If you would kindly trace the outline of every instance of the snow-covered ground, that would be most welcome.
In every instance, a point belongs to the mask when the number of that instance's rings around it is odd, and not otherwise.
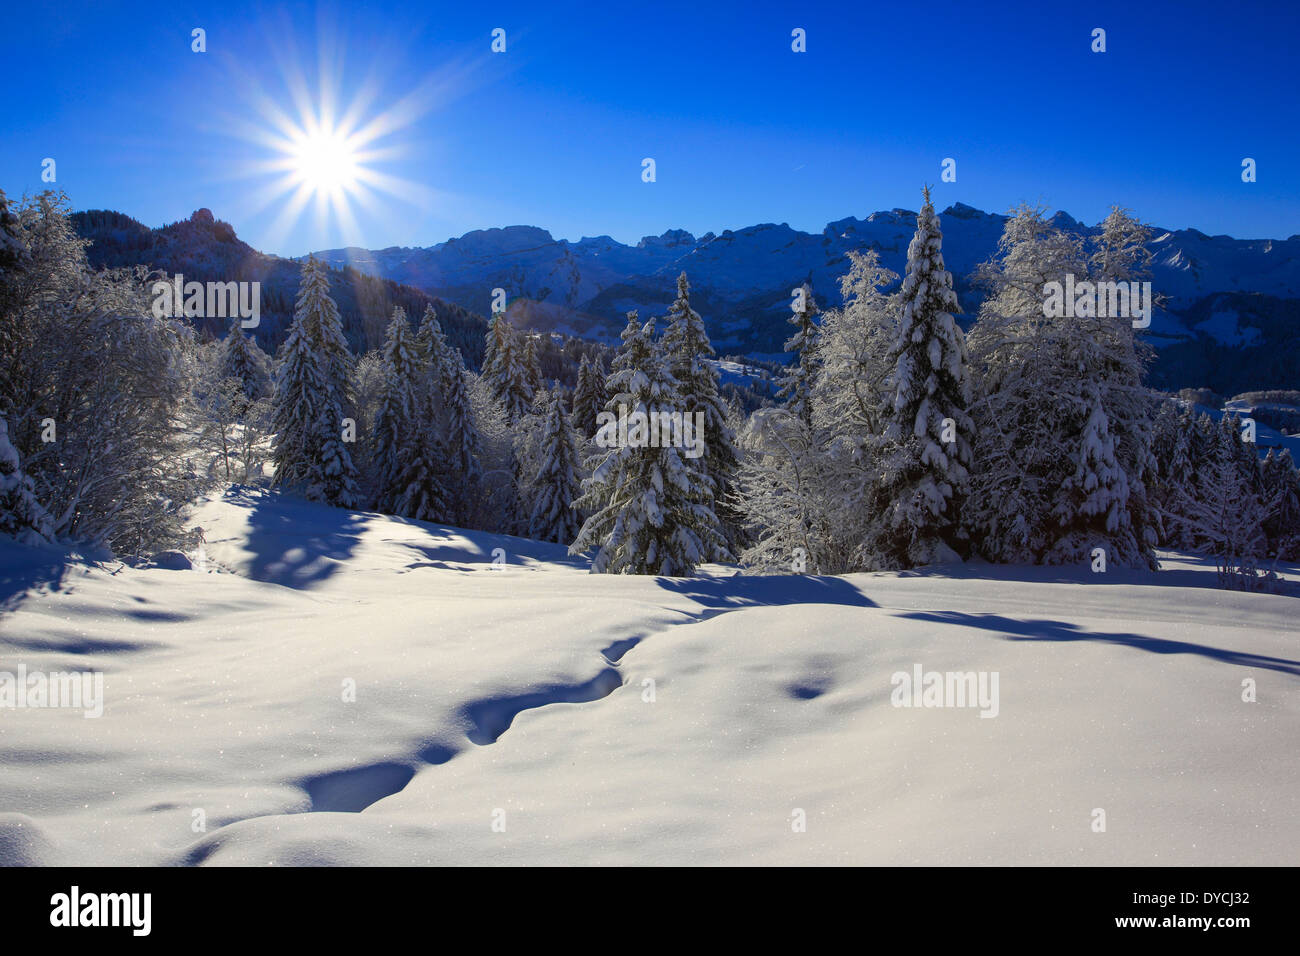
[[[591,575],[561,547],[319,507],[241,489],[198,509],[207,537],[205,571],[60,564],[56,555],[0,544],[0,672],[102,671],[103,716],[67,709],[0,709],[0,862],[45,864],[912,863],[1300,864],[1300,643],[1296,574],[1286,595],[1244,595],[1215,589],[1212,566],[1173,558],[1162,573],[970,566],[944,571],[831,578],[732,576],[729,568],[686,580]],[[934,671],[997,674],[996,717],[972,707],[898,708],[895,674]],[[1243,681],[1253,681],[1256,702],[1243,701]]]

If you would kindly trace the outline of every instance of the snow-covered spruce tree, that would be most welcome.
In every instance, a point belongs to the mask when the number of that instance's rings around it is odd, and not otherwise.
[[[429,522],[448,522],[454,512],[445,470],[446,450],[443,438],[436,430],[425,427],[416,430],[412,452],[406,459],[397,483],[402,489],[394,503],[393,513],[406,517]]]
[[[596,433],[596,415],[604,409],[605,399],[603,381],[597,383],[594,379],[591,366],[585,354],[580,360],[572,401],[572,417],[574,427],[585,443]]]
[[[908,567],[957,559],[960,508],[965,495],[974,425],[967,411],[971,397],[965,337],[952,315],[960,309],[941,253],[942,233],[927,189],[909,250],[905,277],[899,295],[899,328],[889,354],[894,369],[889,384],[894,394],[891,407],[886,411],[878,458],[881,474],[875,497],[880,513],[869,543],[873,564],[886,568]]]
[[[355,395],[359,421],[372,422],[377,411],[384,380],[384,366],[382,348],[376,348],[368,351],[359,357],[357,361]]]
[[[1021,207],[1005,226],[997,259],[979,268],[979,278],[990,290],[970,339],[972,362],[978,374],[978,397],[971,408],[977,429],[975,463],[965,519],[983,556],[1002,562],[1063,564],[1088,561],[1092,548],[1103,547],[1111,564],[1155,568],[1156,531],[1143,483],[1152,469],[1149,422],[1154,415],[1153,399],[1141,384],[1143,365],[1128,316],[1045,315],[1048,283],[1089,275],[1089,257],[1081,239],[1053,227],[1038,208]],[[1086,436],[1099,397],[1113,443],[1116,464],[1124,473],[1129,494],[1118,506],[1128,517],[1072,514],[1062,500],[1074,491],[1069,479],[1079,473],[1091,445]]]
[[[533,483],[535,491],[528,536],[533,539],[567,544],[573,541],[578,532],[580,523],[578,513],[570,505],[581,496],[578,453],[574,433],[565,416],[561,397],[557,394],[551,399],[540,443],[541,465]]]
[[[1261,482],[1268,513],[1263,525],[1267,541],[1267,555],[1286,562],[1300,560],[1300,475],[1288,449],[1269,451],[1261,467]]]
[[[488,319],[484,342],[484,355],[480,374],[486,380],[490,381],[499,371],[501,347],[503,332],[503,328],[506,323],[504,313],[493,311]]]
[[[9,443],[14,447],[37,500],[48,510],[53,536],[104,546],[120,554],[139,554],[161,547],[186,545],[181,511],[200,487],[187,461],[182,416],[188,395],[186,352],[193,336],[185,321],[153,315],[150,278],[142,268],[91,271],[85,258],[86,241],[79,238],[67,212],[67,197],[49,191],[13,207],[4,202],[0,263],[0,414],[6,418]]]
[[[570,548],[571,555],[595,550],[593,572],[689,576],[700,563],[727,552],[713,504],[712,480],[706,472],[699,470],[670,442],[653,447],[648,435],[630,435],[622,445],[606,426],[602,439],[607,450],[597,460],[591,477],[583,481],[583,493],[576,504],[590,513]],[[653,342],[653,319],[641,327],[634,310],[622,335],[622,345],[607,383],[613,394],[606,411],[650,415],[682,413],[682,402],[675,382]]]
[[[445,338],[436,310],[432,304],[427,304],[420,321],[415,337],[415,346],[418,352],[426,358],[439,351],[445,344]]]
[[[338,345],[343,341],[337,308],[328,293],[328,279],[322,266],[311,258],[304,266],[294,319],[282,348],[276,378],[273,420],[276,432],[272,457],[276,467],[275,483],[280,486],[300,488],[309,499],[343,507],[356,507],[357,501],[355,466],[344,438],[344,398],[350,403],[350,358],[343,343],[341,356]]]
[[[409,435],[394,463],[390,477],[388,505],[392,513],[413,519],[434,522],[448,522],[456,518],[447,444],[447,416],[446,382],[451,373],[447,367],[450,361],[445,337],[432,306],[427,306],[418,331],[409,341],[408,362],[398,375],[405,380],[409,407]],[[403,313],[402,325],[410,331]]]
[[[511,440],[513,448],[512,460],[514,467],[513,477],[518,497],[518,509],[516,517],[516,527],[519,534],[527,534],[534,503],[539,490],[535,484],[543,464],[542,439],[544,435],[552,396],[545,390],[539,390],[535,395],[535,400],[524,415],[513,423],[511,430]]]
[[[1205,413],[1196,414],[1194,406],[1188,405],[1179,417],[1185,429],[1186,447],[1186,469],[1181,478],[1171,469],[1168,481],[1162,476],[1157,485],[1160,519],[1170,546],[1195,551],[1205,551],[1208,546],[1207,540],[1199,536],[1184,509],[1187,502],[1197,498],[1204,478],[1214,467],[1230,460],[1230,450],[1218,424]],[[1159,434],[1161,424],[1158,418],[1154,434]]]
[[[295,319],[279,352],[276,371],[273,423],[274,433],[272,459],[275,469],[274,484],[285,487],[301,487],[309,484],[320,465],[321,422],[330,399],[321,364],[304,323]]]
[[[523,365],[524,377],[530,393],[536,390],[542,386],[542,376],[537,346],[537,338],[535,333],[528,333],[525,337],[525,341],[523,353]]]
[[[494,394],[501,403],[511,423],[516,422],[528,412],[532,400],[533,390],[529,385],[525,361],[525,345],[519,332],[513,328],[503,314],[495,314],[490,324],[488,338],[493,350],[490,367],[485,359],[484,377],[491,386]]]
[[[590,387],[592,395],[596,396],[595,403],[596,412],[602,411],[609,396],[606,378],[606,370],[601,357],[595,355],[589,362]],[[593,435],[594,433],[594,416],[593,418]]]
[[[1222,442],[1237,468],[1241,480],[1253,491],[1262,497],[1262,477],[1256,444],[1245,440],[1243,433],[1243,422],[1239,416],[1225,414],[1220,422],[1220,428],[1223,433]]]
[[[253,338],[243,333],[240,318],[235,318],[232,322],[222,347],[222,359],[220,373],[222,378],[233,378],[239,381],[246,400],[251,403],[269,394],[270,388],[269,359]]]
[[[0,415],[0,535],[10,535],[25,543],[42,543],[53,537],[53,527],[49,514],[37,500],[31,482],[22,471],[19,453],[9,441],[7,421]]]
[[[482,476],[480,460],[480,442],[468,393],[467,371],[459,349],[449,348],[444,361],[444,410],[446,422],[446,448],[449,489],[456,504],[453,510],[456,522],[467,523],[474,513],[474,503],[478,496],[478,485]]]
[[[1268,590],[1274,587],[1277,576],[1260,568],[1267,544],[1264,523],[1268,514],[1264,504],[1249,482],[1243,478],[1230,453],[1221,453],[1207,460],[1198,471],[1194,492],[1182,492],[1178,520],[1187,525],[1200,550],[1216,559],[1221,587],[1239,590]]]
[[[518,469],[514,454],[514,429],[485,377],[471,373],[466,376],[466,390],[471,417],[477,434],[478,460],[481,472],[476,495],[472,500],[458,502],[464,507],[473,507],[473,516],[463,521],[464,526],[501,533],[515,533],[521,530],[521,514],[526,522],[527,513],[520,506],[517,485]]]
[[[744,519],[730,503],[731,482],[739,465],[739,457],[734,446],[734,436],[728,423],[728,408],[718,391],[719,375],[717,368],[709,362],[715,355],[702,319],[689,303],[689,286],[686,273],[682,271],[677,280],[677,297],[670,308],[661,345],[667,372],[675,382],[682,413],[692,415],[703,413],[703,454],[697,465],[711,479],[706,490],[713,494],[715,511],[720,523],[724,547],[717,555],[708,556],[705,560],[722,560],[723,551],[728,552],[740,539]]]
[[[1219,428],[1214,419],[1206,412],[1202,411],[1196,418],[1196,429],[1191,438],[1190,443],[1193,463],[1198,470],[1203,462],[1216,458],[1221,457],[1225,450],[1221,440],[1221,434]]]
[[[807,425],[811,427],[812,415],[811,390],[817,372],[818,329],[815,319],[819,312],[810,285],[805,282],[799,290],[789,322],[796,327],[796,331],[784,345],[784,351],[795,353],[795,361],[782,379],[777,397],[785,401],[788,408]]]
[[[395,514],[398,501],[406,490],[405,481],[419,441],[419,401],[417,394],[420,369],[405,310],[398,306],[394,310],[383,344],[383,377],[378,406],[371,428],[371,460],[374,476],[375,507],[381,511]]]
[[[345,417],[353,417],[355,363],[346,339],[337,305],[329,293],[328,265],[311,257],[303,266],[303,276],[296,302],[295,315],[302,314],[318,351],[328,386]]]
[[[422,317],[415,341],[416,350],[425,370],[433,377],[434,384],[440,387],[447,373],[445,366],[447,360],[448,344],[435,310],[432,305],[428,305]]]
[[[424,313],[415,340],[417,363],[415,374],[414,394],[416,399],[416,416],[419,428],[436,434],[442,442],[442,449],[445,454],[449,428],[447,402],[453,370],[453,360],[450,354],[451,350],[433,307],[429,304]],[[441,461],[434,463],[438,472],[447,475],[450,469],[444,453]],[[437,443],[429,448],[436,451]]]
[[[604,410],[611,396],[608,389],[606,371],[601,358],[594,355],[588,362],[588,386],[580,408],[576,391],[574,398],[575,417],[574,423],[585,443],[591,443],[597,428],[596,420],[600,412]],[[581,421],[576,417],[580,413],[584,416]],[[585,421],[591,424],[581,424]]]
[[[1151,433],[1151,450],[1155,465],[1148,489],[1159,532],[1158,543],[1166,547],[1186,547],[1184,530],[1180,523],[1169,521],[1169,515],[1175,512],[1180,489],[1185,489],[1194,476],[1191,460],[1191,437],[1195,429],[1195,421],[1190,409],[1172,401],[1161,401],[1155,417]]]
[[[1114,537],[1126,530],[1130,519],[1128,507],[1129,491],[1127,475],[1116,461],[1114,442],[1098,388],[1094,388],[1089,416],[1082,433],[1075,471],[1065,479],[1055,500],[1056,516],[1061,529],[1055,548],[1061,553],[1072,555],[1090,553],[1097,542],[1097,527],[1102,528],[1108,537]]]

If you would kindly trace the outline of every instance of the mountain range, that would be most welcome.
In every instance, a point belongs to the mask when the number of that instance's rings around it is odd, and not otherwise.
[[[340,303],[355,348],[375,348],[393,303],[418,311],[434,302],[472,364],[482,345],[477,339],[497,288],[506,292],[510,322],[521,327],[615,344],[631,308],[645,318],[664,315],[674,297],[677,274],[688,273],[694,307],[703,316],[718,353],[779,360],[789,331],[791,290],[807,280],[822,308],[840,304],[839,279],[847,271],[849,250],[875,249],[886,267],[902,274],[917,213],[895,209],[831,222],[817,235],[770,222],[698,237],[677,228],[628,246],[606,235],[569,242],[535,226],[518,225],[474,231],[428,247],[342,248],[313,253],[349,277]],[[1228,395],[1248,389],[1300,387],[1300,234],[1284,240],[1246,240],[1187,229],[1152,228],[1152,288],[1167,299],[1143,337],[1157,349],[1149,381],[1160,388],[1207,387]],[[256,252],[205,209],[189,220],[152,230],[123,214],[97,211],[75,215],[80,232],[92,240],[91,261],[103,265],[144,264],[205,279],[272,279],[273,313],[259,338],[272,349],[283,336],[292,307],[294,262]],[[968,327],[977,313],[982,292],[970,282],[975,266],[993,256],[1007,217],[958,202],[941,212],[945,258],[964,312],[958,319]],[[1059,211],[1051,221],[1086,236],[1099,231]]]

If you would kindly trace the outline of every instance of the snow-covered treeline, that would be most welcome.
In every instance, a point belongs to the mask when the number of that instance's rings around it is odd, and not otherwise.
[[[785,384],[786,405],[754,414],[741,436],[746,455],[735,493],[754,540],[741,560],[767,571],[830,573],[901,568],[974,555],[993,562],[1058,564],[1109,561],[1117,565],[1154,567],[1156,545],[1191,546],[1219,558],[1225,583],[1249,588],[1266,583],[1258,567],[1266,559],[1294,560],[1300,481],[1286,451],[1260,461],[1239,424],[1225,419],[1212,452],[1185,453],[1205,427],[1142,384],[1146,356],[1127,315],[1045,315],[1044,292],[1053,281],[1135,282],[1148,275],[1147,230],[1124,210],[1115,207],[1097,235],[1085,239],[1052,225],[1038,208],[1022,207],[1007,221],[997,255],[976,272],[988,292],[968,341],[952,317],[958,306],[942,256],[942,235],[927,192],[899,291],[884,295],[897,276],[882,268],[873,252],[854,254],[841,286],[845,305],[812,322],[807,311],[796,311],[790,349],[799,353]]]
[[[234,320],[222,340],[201,342],[185,319],[157,318],[149,308],[149,277],[142,269],[93,271],[63,208],[51,193],[12,208],[0,198],[0,531],[27,540],[78,539],[132,555],[186,541],[185,505],[216,484],[265,482],[326,504],[553,541],[590,556],[595,571],[685,576],[705,562],[733,561],[762,572],[826,574],[906,568],[975,557],[1005,563],[1156,565],[1156,546],[1188,548],[1216,556],[1226,585],[1266,585],[1265,562],[1300,558],[1300,480],[1288,453],[1258,457],[1245,424],[1225,417],[1218,425],[1144,386],[1145,352],[1127,315],[1047,314],[1043,292],[1055,282],[1140,282],[1149,274],[1148,230],[1118,207],[1096,232],[1077,236],[1028,206],[1008,218],[997,252],[974,276],[988,290],[968,339],[955,317],[961,311],[944,258],[940,221],[926,192],[900,283],[871,250],[851,253],[839,287],[844,306],[820,312],[811,286],[792,289],[792,358],[777,398],[747,415],[721,391],[717,359],[683,273],[661,332],[633,312],[608,368],[599,352],[557,353],[552,339],[519,330],[500,312],[488,322],[479,372],[449,343],[432,305],[417,319],[395,306],[379,349],[353,356],[323,262],[303,263],[292,323],[274,360]]]

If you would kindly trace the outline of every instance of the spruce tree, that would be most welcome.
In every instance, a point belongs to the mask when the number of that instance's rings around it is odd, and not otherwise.
[[[321,364],[303,322],[296,317],[282,346],[276,372],[273,418],[274,435],[272,457],[275,470],[274,483],[279,486],[298,487],[307,485],[321,465],[321,420],[328,411],[337,411],[337,406],[327,410],[330,400]]]
[[[1193,490],[1183,493],[1178,520],[1188,527],[1198,549],[1216,559],[1221,586],[1233,589],[1260,590],[1272,588],[1276,577],[1258,567],[1268,545],[1264,524],[1269,512],[1249,482],[1243,479],[1229,448],[1224,447],[1200,467]]]
[[[1270,450],[1261,467],[1261,483],[1268,513],[1264,526],[1270,556],[1283,561],[1294,561],[1300,559],[1300,475],[1288,449]]]
[[[596,430],[596,416],[603,409],[606,400],[603,380],[597,381],[588,358],[584,355],[580,362],[572,402],[572,411],[573,425],[584,442],[590,440]]]
[[[446,460],[445,444],[437,431],[427,428],[419,428],[416,432],[412,454],[406,459],[404,468],[397,483],[401,490],[396,499],[394,513],[401,516],[424,521],[444,523],[450,520],[453,512],[452,501],[443,467]]]
[[[404,494],[413,459],[418,454],[421,428],[419,388],[420,366],[405,311],[399,306],[394,309],[382,350],[382,381],[377,408],[371,432],[375,473],[376,508],[394,514]]]
[[[455,518],[446,438],[447,416],[445,385],[448,346],[432,304],[426,306],[417,332],[412,338],[403,312],[400,336],[406,344],[396,380],[407,384],[395,386],[410,408],[406,436],[398,446],[398,453],[390,458],[382,487],[385,502],[392,513],[413,519],[434,522],[447,522]]]
[[[605,449],[575,505],[590,512],[569,552],[576,555],[595,549],[593,572],[688,576],[702,562],[729,556],[713,506],[712,479],[670,442],[653,447],[647,435],[632,435],[622,445],[607,427],[601,434]],[[653,319],[641,327],[634,310],[622,335],[622,345],[607,384],[613,394],[606,409],[614,414],[643,412],[647,417],[682,412],[682,401],[675,381],[653,341]]]
[[[715,511],[720,519],[725,547],[707,560],[722,560],[721,554],[729,552],[739,536],[743,519],[728,503],[732,480],[739,465],[739,458],[734,445],[734,436],[728,422],[728,409],[718,390],[719,373],[710,360],[716,356],[701,316],[690,306],[688,277],[682,271],[677,280],[678,295],[670,309],[661,346],[669,375],[675,380],[683,414],[702,413],[704,450],[699,466],[708,477]]]
[[[490,372],[485,370],[485,376],[488,380],[495,396],[505,409],[508,419],[512,424],[520,420],[529,411],[534,390],[529,386],[525,357],[525,345],[519,333],[501,316],[495,320],[495,351]]]
[[[784,345],[784,351],[796,353],[796,360],[782,380],[777,397],[786,401],[788,409],[809,427],[812,422],[811,392],[818,365],[817,348],[818,328],[814,320],[819,311],[808,283],[804,283],[800,290],[800,308],[796,308],[788,321],[796,327],[795,333]]]
[[[448,422],[446,406],[450,378],[452,374],[450,348],[433,308],[430,304],[425,310],[415,341],[417,363],[415,395],[417,400],[416,415],[420,428],[435,430],[439,435],[446,435]]]
[[[568,544],[576,537],[580,524],[578,512],[570,506],[580,495],[578,452],[574,433],[565,416],[561,398],[558,394],[552,397],[544,424],[540,447],[541,466],[534,482],[536,495],[529,525],[529,537],[539,540]]]
[[[336,306],[328,293],[328,281],[322,267],[311,258],[303,267],[303,282],[298,295],[294,320],[282,349],[282,357],[277,372],[273,418],[276,431],[273,454],[277,485],[301,486],[308,498],[343,507],[355,507],[357,499],[355,468],[344,438],[344,403],[349,397],[350,358],[343,340]]]
[[[37,500],[31,480],[22,472],[19,453],[10,441],[7,420],[0,415],[0,534],[10,535],[25,543],[41,543],[54,537],[52,520],[46,510]]]
[[[944,269],[941,229],[927,189],[909,250],[905,276],[900,293],[900,325],[891,350],[893,403],[886,413],[880,460],[883,469],[878,501],[884,512],[872,545],[883,566],[908,567],[954,557],[959,513],[967,482],[974,426],[967,412],[971,396],[965,338],[952,313],[959,311],[950,273]]]
[[[531,400],[532,395],[543,384],[537,345],[537,337],[535,333],[529,333],[526,338],[523,356],[523,364],[524,378],[528,388]]]
[[[465,523],[472,511],[482,473],[480,462],[481,445],[467,391],[467,372],[459,350],[450,348],[444,366],[446,373],[444,401],[446,423],[446,451],[451,488],[457,505],[454,511],[459,522]]]
[[[606,372],[602,359],[598,356],[593,356],[589,362],[589,391],[593,399],[592,435],[594,434],[595,426],[595,414],[602,410],[609,397],[606,379]]]
[[[303,267],[303,276],[296,303],[296,313],[302,312],[321,359],[322,368],[331,393],[346,416],[351,417],[354,409],[354,394],[353,385],[355,363],[348,346],[337,305],[329,293],[328,265],[310,257]]]
[[[232,320],[222,351],[221,378],[236,378],[241,384],[243,394],[248,402],[256,401],[265,394],[269,382],[267,357],[252,337],[244,335],[240,318]]]
[[[1126,530],[1130,519],[1128,507],[1129,489],[1127,476],[1116,460],[1114,440],[1109,431],[1109,424],[1098,389],[1094,388],[1090,412],[1081,437],[1074,473],[1064,480],[1056,506],[1058,520],[1063,530],[1054,547],[1069,561],[1083,554],[1090,554],[1093,546],[1102,544]],[[1046,563],[1066,563],[1054,560],[1056,556],[1049,553]]]
[[[415,340],[416,350],[425,368],[439,380],[446,374],[443,366],[446,362],[448,347],[446,336],[442,329],[434,308],[431,304],[426,307]]]
[[[1175,513],[1180,496],[1180,489],[1185,489],[1193,474],[1191,459],[1191,436],[1195,429],[1195,421],[1189,409],[1170,401],[1161,402],[1152,430],[1152,453],[1155,463],[1150,492],[1159,530],[1159,543],[1168,547],[1184,547],[1184,531],[1181,525],[1169,518]]]
[[[493,311],[490,316],[487,325],[484,342],[484,356],[481,368],[481,376],[490,382],[499,371],[503,331],[506,324],[504,313]]]

